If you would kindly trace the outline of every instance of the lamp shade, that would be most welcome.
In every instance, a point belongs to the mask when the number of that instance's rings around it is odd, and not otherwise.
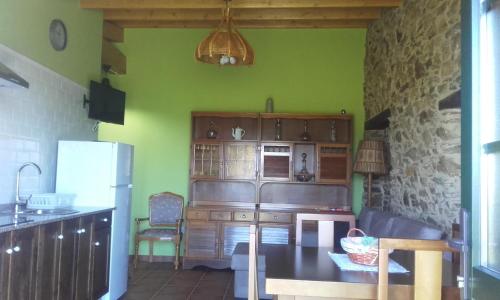
[[[227,66],[252,65],[254,62],[254,53],[252,48],[235,27],[231,18],[229,8],[227,8],[221,23],[215,31],[214,31],[199,44],[195,52],[195,57],[198,61],[210,64],[229,65]]]
[[[374,174],[381,175],[387,173],[387,167],[385,162],[384,151],[384,142],[377,140],[362,140],[359,145],[354,166],[353,171],[357,173]]]

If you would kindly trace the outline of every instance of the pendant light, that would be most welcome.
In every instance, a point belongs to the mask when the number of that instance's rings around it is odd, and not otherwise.
[[[207,37],[199,44],[195,52],[195,56],[198,61],[211,64],[228,65],[238,66],[239,65],[253,65],[254,61],[254,53],[252,48],[235,27],[230,13],[230,9],[228,3],[231,0],[226,0],[226,6],[223,12],[223,17],[218,27]]]

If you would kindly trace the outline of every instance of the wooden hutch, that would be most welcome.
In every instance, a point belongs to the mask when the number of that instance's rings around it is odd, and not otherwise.
[[[259,218],[261,243],[295,243],[295,213],[334,209],[351,211],[352,202],[351,197],[352,116],[344,114],[339,115],[261,113],[192,112],[192,132],[190,178],[190,200],[186,212],[186,222],[184,268],[191,268],[200,264],[215,268],[228,268],[233,250],[238,242],[248,242],[250,223]],[[309,182],[300,182],[298,176],[303,167],[303,152],[307,155],[305,164],[311,178]],[[233,138],[232,128],[239,127],[246,131],[240,141]],[[207,138],[210,129],[217,132]],[[256,214],[256,206],[260,206],[260,214]],[[332,125],[335,132],[332,139]]]

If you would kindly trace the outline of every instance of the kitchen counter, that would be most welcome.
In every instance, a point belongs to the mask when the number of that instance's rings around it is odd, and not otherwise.
[[[26,228],[59,221],[76,218],[84,216],[103,212],[110,211],[114,209],[114,207],[80,207],[76,206],[70,208],[78,211],[77,213],[62,215],[19,215],[19,218],[26,218],[27,222],[20,223],[16,225],[0,226],[0,233],[5,232]],[[13,217],[13,215],[7,214],[0,215],[0,219],[3,218]],[[8,207],[13,207],[13,205],[8,206],[2,206],[1,210],[5,210],[10,208]]]

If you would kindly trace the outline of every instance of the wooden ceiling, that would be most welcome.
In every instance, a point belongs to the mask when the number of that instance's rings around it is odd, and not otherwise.
[[[400,6],[400,0],[231,0],[230,4],[236,25],[241,28],[365,28],[372,21],[379,18],[382,10]],[[213,28],[219,23],[225,4],[224,0],[80,0],[81,8],[103,10],[104,20],[115,24],[123,28]]]

